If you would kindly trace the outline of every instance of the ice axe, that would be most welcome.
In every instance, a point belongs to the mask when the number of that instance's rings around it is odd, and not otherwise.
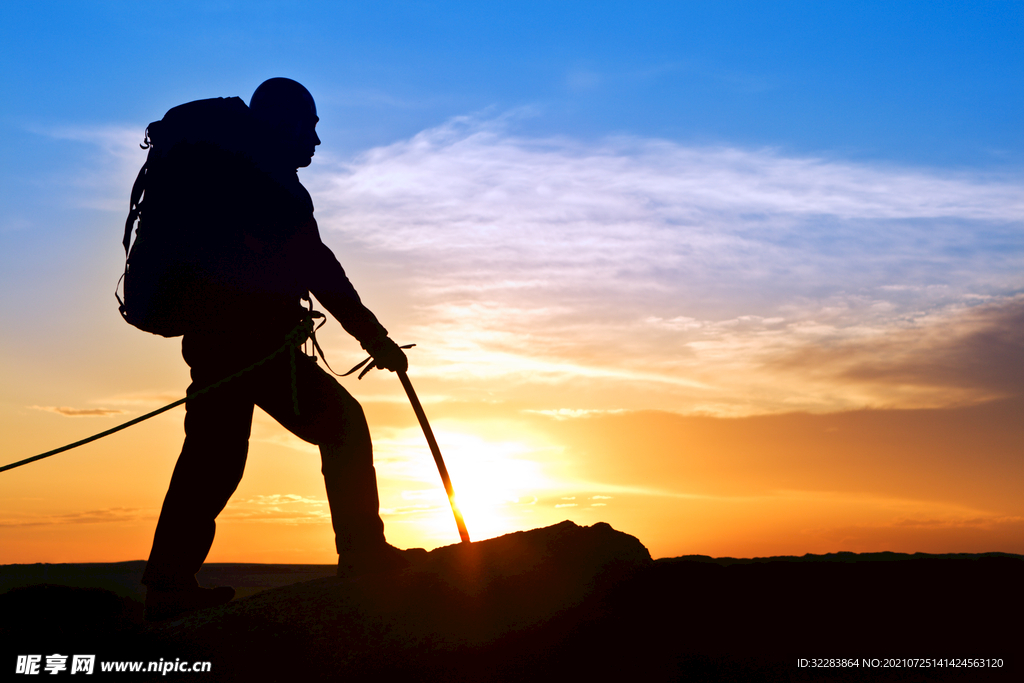
[[[425,414],[412,385],[405,371],[398,370],[397,374],[405,390],[425,436],[438,469],[453,512],[462,543],[469,543],[470,539],[468,531],[462,515],[456,503],[453,487],[439,448]]]
[[[439,448],[426,416],[406,372],[402,370],[396,371],[405,390],[425,436],[438,469],[455,518],[459,533],[462,542],[469,543],[470,539],[468,531],[462,515],[456,503],[453,487]],[[371,356],[354,367],[342,376],[347,376],[362,368],[362,372],[357,376],[359,380],[372,369],[377,366]],[[415,343],[398,347],[405,350],[416,345]],[[314,344],[322,356],[323,354],[314,338]]]

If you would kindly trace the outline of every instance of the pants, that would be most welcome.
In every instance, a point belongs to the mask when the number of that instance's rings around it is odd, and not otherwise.
[[[215,520],[240,482],[246,460],[254,406],[259,406],[295,435],[320,447],[322,467],[338,552],[364,549],[385,543],[379,505],[370,434],[361,406],[334,378],[296,348],[295,355],[295,384],[299,413],[294,412],[292,367],[288,352],[211,391],[186,402],[185,439],[161,511],[149,560],[141,583],[161,589],[186,589],[198,585],[195,576],[208,555],[215,534]],[[279,345],[248,343],[241,350],[236,340],[188,335],[183,339],[183,355],[191,370],[192,383],[188,392],[199,391],[266,356]]]

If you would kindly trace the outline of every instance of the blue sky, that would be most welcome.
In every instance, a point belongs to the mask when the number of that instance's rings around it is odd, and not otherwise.
[[[305,83],[317,97],[321,115],[321,157],[343,162],[466,117],[489,126],[500,120],[504,134],[527,142],[557,138],[583,156],[619,137],[633,140],[640,148],[654,140],[695,148],[732,148],[780,157],[864,164],[877,171],[953,174],[970,182],[1018,182],[1022,171],[1024,96],[1024,4],[1017,2],[945,3],[941,2],[686,2],[604,3],[597,2],[215,3],[6,3],[0,11],[0,53],[6,66],[0,80],[5,103],[0,113],[0,220],[5,240],[36,251],[51,247],[54,233],[71,245],[71,254],[101,249],[80,208],[97,205],[99,196],[122,197],[123,173],[142,162],[124,143],[117,170],[96,151],[99,144],[111,158],[115,136],[139,130],[175,104],[204,97],[238,95],[246,99],[266,76],[287,75]],[[21,275],[27,260],[6,249],[5,272]],[[969,249],[1006,249],[1002,233]]]
[[[721,417],[876,409],[951,409],[1020,395],[1024,308],[1024,2],[519,2],[235,3],[24,2],[0,6],[0,314],[1,426],[8,450],[27,455],[178,398],[187,381],[176,342],[146,336],[122,323],[111,291],[123,267],[120,239],[131,184],[146,155],[138,146],[146,125],[185,100],[250,94],[266,78],[285,75],[306,84],[318,102],[322,145],[301,178],[313,195],[322,232],[367,302],[399,341],[417,341],[414,363],[421,392],[457,444],[503,439],[493,452],[520,454],[526,472],[572,448],[563,443],[515,440],[539,421],[597,420],[645,411]],[[388,408],[404,401],[394,382],[369,378],[355,388],[381,431],[382,470],[400,482],[404,450],[421,438]],[[1022,519],[1024,509],[985,511],[977,501],[902,503],[943,519]],[[358,346],[335,327],[324,328],[324,343],[336,368],[360,357]],[[253,488],[248,501],[317,496],[307,481],[290,489]],[[590,475],[574,463],[551,490],[576,491]],[[152,512],[166,480],[154,476],[149,499],[131,504]],[[163,459],[172,464],[178,435],[172,428]],[[273,448],[300,448],[272,433]],[[65,419],[86,410],[112,417]]]
[[[155,118],[169,107],[191,98],[233,94],[245,96],[269,73],[290,73],[318,93],[335,149],[353,151],[405,137],[455,116],[493,107],[500,111],[529,105],[540,110],[529,130],[591,136],[622,133],[680,140],[702,140],[931,165],[1020,165],[1022,135],[1021,35],[1024,13],[1020,2],[771,2],[552,2],[213,3],[43,2],[4,4],[3,36],[6,145],[19,125],[130,122]]]

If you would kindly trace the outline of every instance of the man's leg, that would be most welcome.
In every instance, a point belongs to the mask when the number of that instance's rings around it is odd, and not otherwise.
[[[337,549],[339,553],[368,550],[386,545],[379,510],[378,492],[369,429],[361,406],[337,381],[323,370],[310,358],[296,352],[296,387],[300,410],[296,416],[292,396],[290,365],[286,356],[273,366],[273,381],[261,382],[258,388],[257,404],[284,426],[304,440],[320,447],[327,496],[331,511]]]
[[[142,582],[154,590],[186,590],[198,587],[195,575],[201,567],[211,547],[215,531],[215,519],[224,507],[240,481],[245,465],[253,411],[253,400],[247,397],[247,376],[186,402],[185,440],[163,503],[151,553]],[[210,385],[207,376],[219,373],[193,369],[193,383],[189,391]]]

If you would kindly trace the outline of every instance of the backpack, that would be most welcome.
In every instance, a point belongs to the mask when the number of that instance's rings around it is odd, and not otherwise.
[[[127,257],[123,277],[123,298],[115,292],[121,315],[129,323],[144,331],[173,338],[192,331],[208,329],[230,302],[228,293],[216,274],[230,252],[231,226],[238,223],[238,208],[248,205],[245,194],[256,171],[256,123],[246,104],[238,97],[200,100],[174,107],[160,120],[148,124],[142,148],[150,151],[133,185],[122,244]],[[130,238],[135,227],[134,245]]]

